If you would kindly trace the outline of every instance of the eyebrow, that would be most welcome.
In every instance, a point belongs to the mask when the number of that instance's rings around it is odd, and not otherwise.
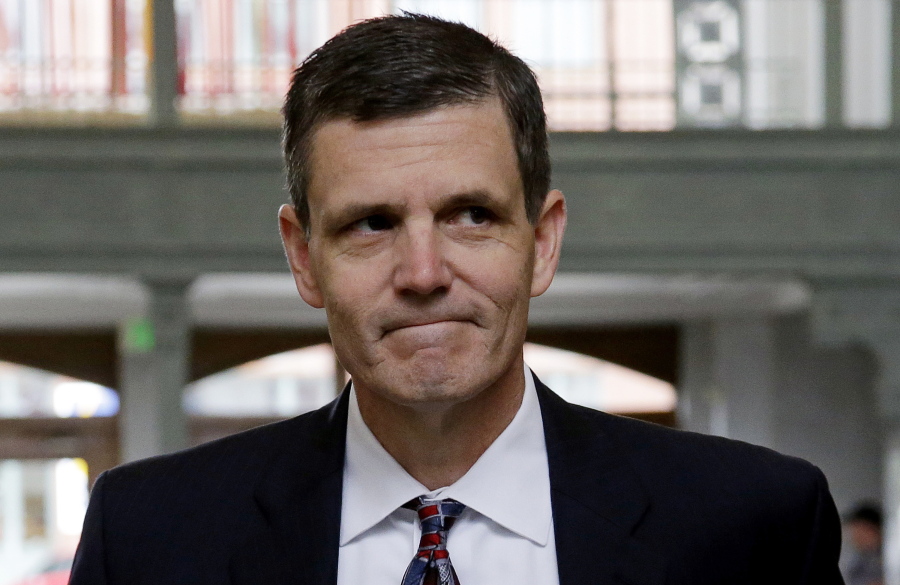
[[[492,196],[488,191],[482,190],[476,190],[472,191],[452,194],[441,199],[441,207],[446,207],[487,206],[497,206],[500,202],[497,198]]]
[[[342,208],[332,215],[325,215],[324,222],[327,231],[338,231],[346,225],[352,222],[371,216],[376,215],[395,216],[400,214],[403,206],[394,205],[383,203],[352,203]]]
[[[359,202],[349,204],[338,211],[332,216],[324,218],[326,228],[330,231],[335,231],[354,221],[375,215],[383,215],[389,217],[396,217],[402,214],[406,204],[374,203]],[[495,208],[503,204],[487,190],[476,189],[476,190],[450,194],[439,198],[439,209],[456,208],[474,206],[490,207]]]

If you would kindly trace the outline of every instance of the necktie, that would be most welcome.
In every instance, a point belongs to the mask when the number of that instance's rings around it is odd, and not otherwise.
[[[459,581],[450,561],[449,554],[446,548],[446,541],[448,533],[457,518],[465,508],[463,504],[451,499],[438,500],[420,497],[411,501],[409,507],[415,507],[421,524],[422,532],[418,550],[408,567],[402,581],[402,585],[459,585]]]

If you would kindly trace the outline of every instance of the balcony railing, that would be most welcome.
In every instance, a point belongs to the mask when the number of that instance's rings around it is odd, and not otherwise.
[[[665,130],[678,127],[814,128],[823,125],[886,126],[891,120],[891,96],[900,80],[891,81],[891,33],[900,17],[890,11],[890,0],[855,0],[834,11],[835,0],[0,0],[0,120],[75,119],[146,115],[152,98],[151,70],[153,6],[174,5],[175,24],[167,28],[176,52],[158,52],[177,83],[169,93],[184,121],[277,123],[277,113],[292,70],[312,49],[349,24],[368,17],[405,10],[429,13],[465,22],[498,39],[528,61],[538,73],[553,130]]]
[[[143,0],[0,0],[0,114],[16,113],[30,120],[29,114],[49,114],[61,112],[71,115],[102,112],[111,113],[140,114],[146,110],[147,36],[145,26],[147,7]]]

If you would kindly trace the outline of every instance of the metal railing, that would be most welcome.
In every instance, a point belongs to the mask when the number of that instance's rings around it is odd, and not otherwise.
[[[147,108],[146,83],[147,43],[144,24],[147,18],[145,0],[0,0],[0,112],[67,112],[71,113],[102,112],[140,113]]]
[[[672,0],[345,0],[177,0],[176,7],[179,20],[179,53],[183,75],[182,110],[189,114],[250,113],[278,108],[294,64],[340,29],[360,19],[402,10],[422,11],[465,22],[502,41],[531,64],[539,75],[552,127],[556,129],[586,130],[627,129],[657,130],[670,129],[675,122]]]
[[[0,0],[0,119],[34,116],[76,117],[85,113],[146,115],[151,98],[152,6],[158,2],[173,2],[176,18],[164,47],[177,45],[177,57],[159,50],[168,72],[178,72],[177,88],[164,92],[166,104],[172,96],[183,119],[190,121],[274,123],[293,68],[313,49],[349,24],[365,18],[403,10],[425,12],[468,23],[503,42],[532,65],[540,78],[551,127],[556,130],[665,130],[677,127],[805,128],[840,124],[841,110],[853,124],[882,126],[891,109],[890,84],[866,92],[861,85],[883,78],[890,65],[890,49],[886,44],[892,25],[885,17],[868,25],[873,34],[861,35],[859,25],[848,29],[849,44],[840,45],[841,13],[825,0]],[[834,65],[835,55],[848,61],[851,103],[840,103],[840,68]],[[852,23],[866,15],[858,9],[889,0],[846,3],[844,21]]]

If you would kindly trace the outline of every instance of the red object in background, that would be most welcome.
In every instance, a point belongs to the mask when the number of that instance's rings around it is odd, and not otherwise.
[[[67,585],[69,580],[72,564],[72,559],[64,559],[62,560],[53,562],[45,567],[42,573],[22,580],[15,583],[14,585]]]
[[[69,579],[70,571],[69,569],[65,569],[41,574],[33,577],[26,578],[26,579],[15,584],[16,585],[67,585]]]

